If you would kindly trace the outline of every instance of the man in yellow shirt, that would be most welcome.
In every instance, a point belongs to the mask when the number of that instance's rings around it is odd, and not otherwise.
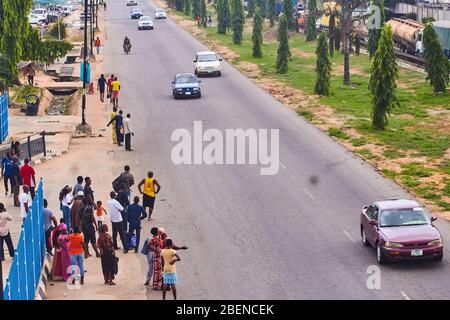
[[[171,287],[174,299],[177,300],[176,285],[178,282],[176,268],[175,263],[182,260],[174,249],[172,249],[173,243],[171,239],[166,239],[164,246],[164,248],[161,252],[163,272],[163,290],[162,292],[163,296],[163,300],[166,300],[166,291],[169,286]]]
[[[115,80],[111,82],[111,86],[112,98],[113,106],[117,107],[117,108],[119,107],[118,102],[120,87],[121,87],[120,83],[117,78],[116,76],[114,79]]]
[[[158,194],[161,188],[161,187],[157,180],[153,178],[153,172],[149,170],[147,177],[148,178],[144,178],[138,185],[138,189],[139,191],[143,196],[143,204],[144,210],[147,206],[149,209],[148,221],[150,221],[153,212],[156,194]],[[142,186],[144,186],[144,190],[142,192]]]

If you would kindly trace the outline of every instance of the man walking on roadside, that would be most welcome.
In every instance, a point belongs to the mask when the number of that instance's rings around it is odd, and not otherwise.
[[[112,136],[113,144],[117,144],[118,143],[117,141],[116,126],[115,122],[113,122],[112,131]],[[113,107],[113,111],[112,111],[110,119],[114,119],[117,114],[117,108],[115,107]]]
[[[13,193],[13,187],[14,183],[12,179],[12,171],[13,167],[12,158],[10,153],[9,150],[6,154],[6,157],[2,159],[1,166],[1,173],[4,179],[5,192],[5,196],[9,195],[8,194],[8,181],[9,181],[11,189],[11,193]]]
[[[26,184],[23,187],[23,192],[20,196],[19,198],[20,204],[20,216],[24,222],[30,211],[31,210],[32,200],[29,194],[29,188]]]
[[[52,210],[48,209],[48,204],[47,199],[43,199],[44,208],[43,212],[44,218],[45,234],[46,248],[47,252],[51,255],[52,247],[50,241],[51,234],[54,229],[58,226],[58,223],[54,213]]]
[[[149,208],[148,222],[149,221],[151,220],[151,216],[153,212],[156,194],[158,194],[161,188],[161,187],[157,180],[153,178],[153,172],[149,171],[147,175],[147,178],[144,178],[138,185],[139,192],[143,195],[143,207],[145,208]],[[142,192],[142,186],[144,186],[144,190]]]
[[[107,83],[107,98],[111,99],[110,100],[110,103],[112,103],[111,88],[111,84],[114,80],[115,77],[113,73],[108,80]]]
[[[91,178],[89,177],[85,177],[85,186],[83,192],[85,197],[89,199],[90,203],[94,208],[95,210],[96,206],[95,200],[94,197],[94,191],[92,190],[91,183]]]
[[[117,245],[117,235],[118,233],[123,246],[124,253],[128,253],[128,246],[122,222],[123,221],[121,213],[124,209],[116,199],[116,194],[113,190],[110,193],[110,199],[108,202],[108,210],[109,216],[112,224],[112,228],[113,236],[112,234],[114,250],[121,249]]]
[[[115,125],[116,134],[118,146],[122,146],[123,138],[123,111],[119,109],[119,113],[114,116],[107,125],[108,128],[113,122]]]
[[[128,199],[130,202],[131,198],[131,186],[133,186],[135,184],[134,177],[131,173],[130,170],[130,166],[126,165],[125,167],[124,165],[124,172],[121,174],[122,178],[122,182],[125,186],[125,191],[127,194]]]
[[[125,141],[125,150],[128,151],[133,151],[131,148],[131,136],[134,136],[134,133],[131,128],[131,119],[130,121],[131,116],[129,113],[126,115],[126,119],[124,121]]]
[[[133,233],[136,232],[136,240],[135,253],[138,253],[140,238],[141,224],[141,220],[144,220],[147,216],[145,209],[139,205],[140,198],[136,195],[133,200],[133,204],[129,206],[127,212],[129,227],[127,237],[128,243],[130,243]]]
[[[97,90],[99,91],[100,95],[100,101],[103,102],[104,102],[104,98],[105,90],[107,83],[107,81],[103,74],[101,74],[100,78],[98,80]]]
[[[21,181],[20,171],[19,162],[18,158],[14,156],[12,159],[12,165],[13,163],[12,170],[12,174],[13,188],[12,193],[13,191],[14,206],[19,208],[20,204],[19,197]]]
[[[73,226],[79,226],[80,228],[80,220],[81,218],[79,213],[83,205],[84,192],[82,191],[78,191],[74,198],[70,212],[71,220]]]
[[[32,199],[34,199],[35,195],[35,189],[36,183],[35,176],[35,172],[33,167],[29,165],[29,160],[30,159],[26,158],[24,160],[24,164],[20,170],[20,174],[22,178],[23,184],[28,186],[29,188]]]
[[[96,50],[97,55],[99,55],[101,43],[100,39],[97,35],[97,38],[96,38],[94,43]]]
[[[121,88],[121,85],[116,76],[113,81],[111,83],[111,93],[113,106],[114,106],[118,108],[119,106],[119,92]]]

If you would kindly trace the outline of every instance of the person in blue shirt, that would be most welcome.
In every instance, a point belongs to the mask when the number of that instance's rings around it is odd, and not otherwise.
[[[1,173],[4,178],[5,194],[7,197],[8,193],[8,181],[9,181],[11,188],[11,193],[13,193],[13,185],[12,174],[13,169],[12,158],[10,152],[6,152],[6,157],[2,159],[1,166]]]
[[[135,253],[139,252],[138,251],[140,238],[141,224],[141,220],[145,219],[147,216],[146,210],[139,204],[140,198],[136,195],[133,200],[133,204],[129,206],[127,211],[129,228],[127,236],[128,238],[128,243],[130,243],[131,238],[134,232],[136,232],[136,240]]]

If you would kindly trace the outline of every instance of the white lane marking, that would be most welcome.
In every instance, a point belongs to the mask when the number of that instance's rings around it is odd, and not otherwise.
[[[354,243],[356,243],[356,242],[346,230],[343,231],[346,236]]]
[[[401,291],[400,290],[401,295],[407,300],[411,300],[411,299],[405,292]]]
[[[305,188],[304,190],[307,195],[312,199],[314,199],[313,195]]]
[[[280,161],[280,166],[284,169],[286,169],[286,166],[282,163]]]

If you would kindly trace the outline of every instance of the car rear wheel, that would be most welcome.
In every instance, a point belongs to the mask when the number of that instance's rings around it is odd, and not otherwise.
[[[386,263],[386,259],[383,254],[380,243],[378,242],[376,246],[376,248],[377,260],[378,264],[382,265]]]
[[[366,237],[366,235],[363,227],[361,227],[361,232],[362,242],[364,246],[370,246],[370,244]]]

